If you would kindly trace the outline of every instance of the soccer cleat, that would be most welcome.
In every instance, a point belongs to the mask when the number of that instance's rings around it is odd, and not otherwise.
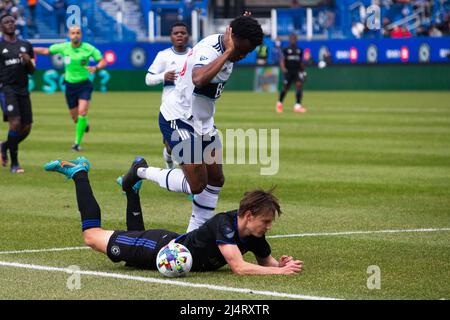
[[[142,180],[140,180],[132,187],[133,191],[137,194],[139,191],[142,185]],[[116,179],[117,184],[122,187],[123,177],[124,176],[121,176]]]
[[[139,178],[137,174],[137,170],[140,168],[145,168],[149,167],[145,159],[141,157],[136,157],[131,166],[128,172],[123,176],[122,181],[122,188],[124,191],[129,190],[133,188],[137,182],[141,180],[141,178]]]
[[[80,157],[75,160],[63,161],[65,160],[56,160],[48,163],[43,167],[47,171],[53,171],[58,172],[64,175],[69,179],[73,178],[73,177],[77,172],[82,171],[88,172],[90,165],[89,161],[85,157]]]
[[[84,165],[86,168],[88,172],[90,168],[90,162],[84,157],[79,157],[74,160],[69,160],[67,161],[75,164],[78,165]]]
[[[283,104],[281,102],[277,102],[276,107],[276,112],[278,113],[282,113],[283,111]]]
[[[18,165],[14,166],[12,166],[10,170],[11,173],[23,173],[25,172],[23,168],[22,168]]]
[[[1,162],[3,167],[6,167],[8,163],[8,157],[7,153],[6,142],[2,141],[0,142],[1,156]]]
[[[72,150],[76,152],[80,152],[81,150],[81,148],[79,144],[75,144],[72,146]]]
[[[304,107],[303,108],[301,104],[295,104],[293,111],[296,112],[302,113],[306,112],[306,109]]]

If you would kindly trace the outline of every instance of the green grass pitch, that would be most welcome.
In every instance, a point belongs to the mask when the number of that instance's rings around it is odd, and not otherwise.
[[[450,92],[305,92],[304,104],[309,110],[304,115],[291,112],[293,93],[288,94],[284,114],[275,114],[276,94],[225,92],[217,105],[216,124],[220,129],[233,128],[280,129],[280,171],[274,176],[260,176],[261,165],[224,165],[226,181],[218,205],[218,211],[235,209],[244,191],[257,187],[268,188],[275,184],[284,213],[275,223],[269,235],[316,234],[312,236],[269,239],[275,256],[290,254],[304,261],[305,270],[298,276],[234,276],[227,266],[217,272],[188,274],[181,282],[275,292],[282,296],[233,292],[138,281],[131,279],[116,279],[90,275],[81,275],[81,290],[69,290],[66,285],[69,274],[48,270],[27,269],[0,265],[0,299],[287,299],[289,294],[346,299],[450,299],[450,231],[343,234],[331,235],[321,234],[354,231],[433,229],[450,228]],[[13,176],[7,168],[0,168],[0,261],[63,268],[75,265],[86,271],[96,271],[166,280],[157,272],[133,270],[111,262],[107,257],[89,250],[29,253],[3,253],[12,250],[76,247],[83,245],[73,183],[56,174],[43,172],[43,163],[58,158],[73,158],[77,156],[69,150],[74,139],[74,127],[68,114],[62,94],[49,95],[33,92],[34,127],[31,135],[20,147],[20,161],[27,173]],[[103,228],[125,229],[125,200],[114,180],[128,168],[135,155],[144,155],[150,164],[163,166],[161,139],[157,122],[160,93],[94,93],[90,116],[91,131],[84,140],[82,154],[91,161],[91,183],[102,210]],[[191,206],[187,196],[168,192],[147,181],[141,192],[146,228],[165,228],[182,233],[187,227]],[[380,268],[381,289],[369,289],[367,268],[374,265]],[[7,125],[1,124],[0,138],[6,137]],[[245,255],[247,261],[255,261],[251,255]]]

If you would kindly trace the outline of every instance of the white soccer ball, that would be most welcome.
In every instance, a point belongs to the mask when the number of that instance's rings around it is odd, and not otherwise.
[[[321,60],[320,62],[319,60],[318,66],[321,70],[322,69],[326,67],[327,65],[325,61]]]
[[[172,241],[162,248],[158,253],[156,260],[157,267],[160,273],[168,277],[178,277],[185,276],[191,269],[193,260],[190,251],[183,245]]]

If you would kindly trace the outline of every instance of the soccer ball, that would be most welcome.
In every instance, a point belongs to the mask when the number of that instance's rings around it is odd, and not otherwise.
[[[326,67],[327,65],[325,61],[321,60],[322,61],[319,61],[318,65],[319,69],[322,69]]]
[[[185,276],[190,270],[192,266],[192,256],[190,252],[184,245],[172,241],[162,248],[158,253],[156,261],[157,267],[160,273],[168,277],[178,277]]]

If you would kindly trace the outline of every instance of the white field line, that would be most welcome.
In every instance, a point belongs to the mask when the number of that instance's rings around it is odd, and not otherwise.
[[[388,230],[384,230],[362,231],[353,231],[343,232],[321,233],[315,233],[293,234],[266,236],[266,238],[280,238],[299,237],[322,236],[333,236],[348,235],[369,234],[373,234],[396,233],[412,233],[429,232],[433,232],[450,231],[450,228],[429,228],[427,229],[410,229]]]
[[[304,295],[270,291],[265,291],[242,288],[231,287],[197,283],[193,283],[174,280],[169,280],[147,277],[134,276],[117,273],[100,272],[84,270],[77,271],[67,268],[63,268],[39,265],[16,263],[14,262],[0,261],[0,266],[18,268],[52,272],[62,272],[72,274],[76,273],[82,275],[98,277],[119,279],[161,284],[178,286],[183,287],[199,288],[225,292],[232,292],[246,294],[252,294],[266,296],[297,299],[314,300],[338,300],[335,298]]]
[[[12,254],[31,253],[50,252],[68,251],[73,250],[79,250],[90,249],[90,247],[85,246],[83,247],[69,247],[57,248],[39,249],[27,250],[7,251],[0,251],[0,254]]]
[[[293,234],[266,236],[266,238],[279,238],[300,237],[323,236],[334,236],[347,235],[370,234],[397,233],[408,233],[431,232],[435,232],[450,231],[450,228],[429,228],[425,229],[410,229],[388,230],[359,231],[338,232],[328,233],[315,233]],[[42,249],[28,250],[6,251],[0,251],[0,255],[13,254],[31,253],[50,252],[91,249],[85,245],[84,247],[68,247],[56,248]]]

